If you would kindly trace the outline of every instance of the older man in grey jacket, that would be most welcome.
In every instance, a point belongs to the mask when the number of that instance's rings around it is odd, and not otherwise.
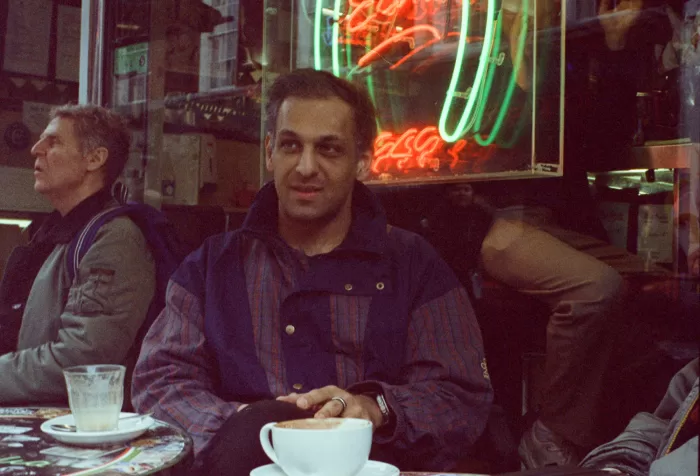
[[[70,282],[66,254],[72,240],[97,213],[117,205],[110,193],[111,186],[122,171],[128,157],[130,138],[129,131],[120,117],[104,108],[83,105],[58,107],[52,113],[52,119],[32,149],[35,160],[35,190],[45,196],[55,208],[27,246],[15,249],[10,257],[0,288],[0,331],[5,341],[0,357],[0,404],[9,404],[66,401],[66,392],[62,369],[70,366],[88,364],[124,364],[131,367],[137,356],[136,336],[145,318],[155,290],[155,264],[145,239],[138,226],[126,217],[117,217],[100,228],[92,245],[81,260],[75,276]]]
[[[613,468],[631,476],[698,476],[698,428],[700,421],[698,402],[700,366],[697,357],[674,376],[663,399],[653,414],[647,413],[638,413],[630,422],[624,432],[612,441],[595,449],[582,461],[581,466],[592,468]]]

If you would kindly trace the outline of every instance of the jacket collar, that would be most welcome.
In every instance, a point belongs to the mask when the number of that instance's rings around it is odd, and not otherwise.
[[[114,200],[109,191],[104,188],[85,199],[76,206],[63,218],[58,211],[53,211],[39,229],[32,241],[36,242],[69,243],[72,239],[87,223],[93,216],[105,208],[109,202]]]
[[[352,222],[348,233],[343,241],[334,251],[358,251],[382,254],[386,247],[386,235],[387,223],[384,210],[378,198],[368,187],[357,180],[353,188],[352,207]],[[267,236],[281,239],[278,232],[278,198],[274,183],[271,181],[262,187],[256,196],[243,224],[243,229]]]

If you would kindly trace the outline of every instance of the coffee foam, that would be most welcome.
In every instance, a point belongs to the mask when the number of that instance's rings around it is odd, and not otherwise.
[[[310,418],[308,419],[304,419],[281,422],[276,424],[277,428],[292,429],[315,430],[345,429],[356,428],[361,427],[356,420],[343,418],[336,418],[320,419]]]

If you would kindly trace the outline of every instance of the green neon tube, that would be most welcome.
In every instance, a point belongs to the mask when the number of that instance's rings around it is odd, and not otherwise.
[[[455,60],[455,64],[450,82],[439,120],[439,132],[442,138],[448,142],[453,142],[459,134],[451,135],[447,133],[446,127],[447,117],[452,103],[464,60],[466,45],[466,36],[468,32],[469,8],[469,1],[463,1],[462,8],[462,14],[460,24],[460,34],[458,38],[458,46]]]
[[[321,30],[322,10],[322,6],[323,0],[316,0],[316,5],[314,15],[314,67],[317,71],[322,69],[321,52]]]
[[[374,87],[373,72],[371,66],[370,69],[366,76],[367,89],[369,93],[371,99],[376,108],[377,101],[376,100]],[[383,130],[381,125],[379,112],[377,110],[376,118],[377,130],[379,134]],[[366,44],[365,51],[367,52],[371,50],[371,40],[369,35],[367,35],[366,40]]]
[[[524,106],[521,111],[521,113],[512,135],[510,139],[506,141],[499,140],[497,143],[501,148],[505,148],[509,149],[514,147],[517,142],[522,134],[525,127],[528,121],[527,120],[530,116],[530,110]]]
[[[489,66],[487,76],[483,90],[483,97],[478,106],[475,120],[474,131],[475,134],[480,131],[482,123],[483,116],[486,110],[497,66],[496,62],[494,60]],[[499,52],[501,39],[502,25],[502,13],[499,13],[496,23],[496,31],[495,35],[496,39],[494,43],[493,50],[490,54],[491,58],[497,59]]]
[[[489,0],[487,9],[486,28],[484,35],[484,40],[474,81],[463,112],[457,126],[452,133],[448,133],[446,125],[454,96],[463,67],[466,45],[466,38],[468,31],[469,9],[469,1],[462,1],[462,13],[458,48],[453,72],[439,120],[439,131],[442,138],[449,143],[455,142],[468,131],[467,121],[471,118],[473,107],[488,65],[488,57],[491,48],[493,24],[495,9],[495,0]]]
[[[346,35],[345,51],[346,63],[346,70],[348,73],[346,77],[349,81],[351,79],[350,76],[351,73],[353,68],[352,61],[352,45],[348,42],[349,38],[347,34]]]
[[[516,87],[516,76],[523,60],[525,45],[525,40],[527,35],[528,15],[528,6],[529,0],[523,0],[521,14],[521,30],[519,35],[517,52],[506,93],[495,122],[490,133],[486,139],[477,134],[473,137],[480,146],[490,145],[495,139],[503,124]]]
[[[377,102],[376,101],[374,86],[373,76],[373,72],[370,68],[370,70],[366,77],[367,88],[372,102],[376,107]],[[376,120],[378,131],[379,132],[383,131],[382,130],[380,122],[380,114],[376,113]],[[366,51],[370,51],[371,41],[370,36],[367,34],[366,41]]]
[[[333,17],[332,38],[332,64],[333,74],[338,77],[340,76],[340,68],[339,45],[338,37],[339,33],[340,4],[341,0],[335,0],[334,3]]]
[[[528,118],[530,115],[528,110],[525,106],[521,111],[521,115],[510,139],[506,141],[501,140],[497,140],[498,146],[505,148],[513,148],[522,134]],[[547,69],[549,60],[550,49],[544,49],[544,53],[540,55],[540,63],[538,66],[539,70],[544,71]],[[534,96],[535,86],[534,83],[529,94],[532,95],[532,100],[535,100]],[[549,35],[545,30],[544,34],[548,36]],[[547,38],[546,42],[552,44]]]

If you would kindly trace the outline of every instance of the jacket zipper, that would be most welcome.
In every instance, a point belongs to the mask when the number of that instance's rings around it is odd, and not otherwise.
[[[676,440],[679,434],[686,422],[689,416],[698,400],[698,395],[696,395],[692,402],[685,413],[678,426],[676,430],[673,434],[669,444],[665,452],[665,455],[668,455],[671,451]]]

